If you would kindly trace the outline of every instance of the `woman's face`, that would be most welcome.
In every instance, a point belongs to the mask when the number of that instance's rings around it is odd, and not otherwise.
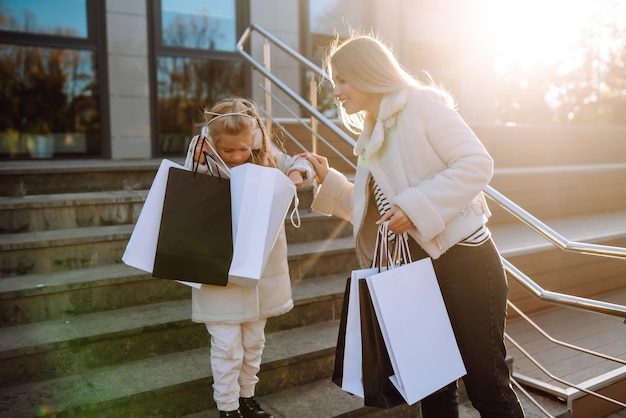
[[[334,97],[338,99],[347,114],[353,114],[362,111],[366,111],[375,117],[377,116],[379,104],[380,104],[380,94],[368,93],[358,89],[347,82],[339,72],[333,67],[332,71],[333,77],[333,89],[332,93]]]
[[[216,150],[218,154],[227,165],[230,168],[244,164],[250,160],[253,143],[253,134],[243,135],[233,135],[221,134],[216,142]]]

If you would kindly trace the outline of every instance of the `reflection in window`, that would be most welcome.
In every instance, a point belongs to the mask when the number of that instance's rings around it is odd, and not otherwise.
[[[100,155],[101,142],[100,119],[96,60],[94,52],[64,49],[7,45],[0,45],[0,77],[3,81],[0,90],[0,157],[18,157],[30,154],[34,157],[50,157],[49,152],[42,156],[36,152],[44,146],[39,143],[46,140],[46,150],[54,148],[54,155],[88,154]]]
[[[365,21],[364,13],[367,8],[367,3],[362,0],[309,0],[309,17],[310,31],[315,34],[322,34],[332,36],[337,33],[341,36],[348,36],[350,29],[358,30],[366,30],[370,28],[364,27]]]
[[[197,124],[205,122],[202,109],[209,107],[215,102],[224,97],[235,95],[244,96],[244,79],[241,61],[227,60],[211,60],[176,57],[159,57],[158,64],[157,83],[158,81],[159,133],[160,152],[164,155],[171,154],[178,155],[185,151],[191,134],[198,132]]]
[[[86,38],[88,34],[87,25],[87,9],[86,0],[1,0],[0,5],[0,30],[40,34],[48,34],[71,37]]]
[[[178,0],[163,0],[161,24],[162,40],[164,46],[168,46],[221,51],[234,51],[236,46],[236,9],[234,0],[189,0],[182,2]]]

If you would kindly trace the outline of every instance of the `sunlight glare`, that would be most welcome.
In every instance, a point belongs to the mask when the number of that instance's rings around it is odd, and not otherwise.
[[[525,67],[532,67],[543,64],[553,64],[568,54],[576,44],[582,29],[592,13],[595,0],[493,0],[491,10],[491,25],[497,72],[505,72],[508,65],[512,63],[516,63]]]

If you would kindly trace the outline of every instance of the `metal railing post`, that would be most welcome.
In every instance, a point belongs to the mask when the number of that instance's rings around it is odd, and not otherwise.
[[[265,100],[265,107],[267,116],[272,114],[272,103],[271,84],[271,80],[264,76]],[[271,73],[271,65],[270,44],[267,38],[264,38],[263,51],[263,63],[265,68],[268,73]],[[271,135],[272,129],[272,117],[266,117],[265,120],[267,134]]]
[[[317,137],[318,129],[318,120],[312,113],[310,117],[311,129],[311,148],[312,152],[317,153],[318,143]],[[309,72],[309,87],[310,101],[311,107],[317,109],[317,86],[314,75],[313,73]]]

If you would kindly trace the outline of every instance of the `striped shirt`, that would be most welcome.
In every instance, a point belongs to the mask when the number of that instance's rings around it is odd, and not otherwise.
[[[484,224],[471,234],[456,244],[466,246],[479,246],[489,239],[491,235],[489,230]],[[370,184],[375,201],[380,215],[383,216],[387,211],[391,209],[391,205],[374,179],[370,176]],[[388,233],[388,241],[392,242],[395,238],[395,234],[389,230]]]
[[[391,205],[386,197],[378,185],[375,181],[373,177],[369,177],[371,178],[370,184],[372,191],[378,210],[379,214],[382,216],[391,209]],[[390,230],[388,230],[388,241],[390,242],[395,239],[395,234]]]

